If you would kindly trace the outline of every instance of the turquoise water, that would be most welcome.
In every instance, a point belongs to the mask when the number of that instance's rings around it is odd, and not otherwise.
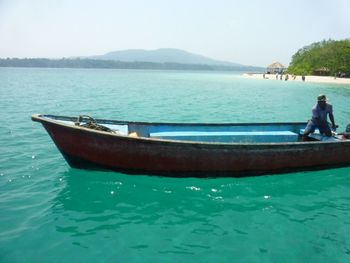
[[[303,121],[308,120],[316,95],[326,93],[334,107],[336,121],[342,131],[350,120],[350,87],[276,81],[244,79],[238,74],[223,72],[198,72],[76,69],[12,69],[0,68],[0,195],[0,262],[107,262],[334,262],[350,262],[350,168],[245,178],[189,179],[155,177],[145,175],[133,176],[112,172],[101,172],[72,169],[66,163],[41,125],[30,120],[32,113],[45,113],[76,116],[86,114],[99,118],[147,121],[193,122],[246,122]]]

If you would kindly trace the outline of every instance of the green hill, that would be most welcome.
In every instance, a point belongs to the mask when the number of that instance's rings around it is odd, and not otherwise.
[[[310,45],[306,46],[299,50],[293,55],[292,60],[288,69],[288,73],[299,75],[314,75],[337,76],[350,77],[350,39],[336,41],[334,40],[326,40],[319,42],[314,43]]]
[[[115,51],[107,53],[103,55],[88,57],[86,57],[92,59],[105,60],[109,60],[127,62],[141,62],[164,63],[192,64],[201,65],[207,65],[230,66],[235,66],[244,67],[244,65],[228,62],[216,60],[200,55],[188,52],[187,51],[173,48],[161,48],[154,50],[149,50],[135,49]]]

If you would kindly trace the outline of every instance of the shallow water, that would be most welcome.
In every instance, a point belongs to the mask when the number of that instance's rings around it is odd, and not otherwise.
[[[41,125],[30,120],[32,113],[44,113],[76,116],[84,113],[98,118],[145,121],[196,122],[248,122],[303,121],[308,120],[316,95],[326,93],[334,107],[336,121],[342,131],[350,120],[350,86],[244,79],[239,74],[224,72],[207,72],[75,69],[24,69],[0,68],[0,115],[2,123],[0,133],[0,262],[123,262],[232,262],[350,262],[350,168],[345,168],[246,178],[186,179],[142,175],[134,176],[111,172],[99,172],[73,169],[68,166]]]

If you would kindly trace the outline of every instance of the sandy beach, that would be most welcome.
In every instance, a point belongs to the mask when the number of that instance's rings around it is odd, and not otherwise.
[[[305,76],[305,82],[323,83],[332,84],[343,84],[350,85],[350,78],[336,78],[328,76],[315,76],[309,75],[311,76]],[[251,73],[250,73],[244,73],[242,77],[249,78],[265,80],[272,80],[276,81],[276,75],[274,74]],[[294,81],[301,82],[303,81],[301,76],[295,76],[295,79],[290,73],[288,76],[288,81]],[[285,73],[282,77],[282,80],[285,81],[286,76]],[[278,75],[278,79],[280,82],[280,75]]]

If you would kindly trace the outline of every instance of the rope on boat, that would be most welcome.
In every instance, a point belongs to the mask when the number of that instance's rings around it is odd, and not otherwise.
[[[76,126],[78,126],[95,130],[108,132],[115,133],[115,131],[105,126],[98,124],[96,120],[93,118],[87,115],[80,115],[75,123]],[[82,124],[80,123],[84,122],[84,124]]]

